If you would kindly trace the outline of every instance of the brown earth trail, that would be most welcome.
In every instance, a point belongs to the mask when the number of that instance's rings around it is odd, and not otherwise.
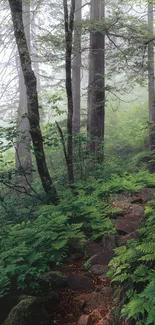
[[[119,292],[114,289],[110,283],[110,279],[106,276],[109,261],[114,257],[114,249],[118,246],[123,245],[128,240],[138,236],[137,230],[142,222],[144,217],[144,209],[147,203],[154,198],[155,189],[151,188],[146,188],[132,195],[126,194],[117,194],[111,198],[111,205],[122,209],[117,218],[114,218],[113,223],[116,227],[117,235],[105,235],[100,242],[95,241],[87,244],[86,247],[86,254],[89,259],[89,271],[83,266],[86,260],[77,255],[71,264],[66,265],[60,270],[66,275],[66,286],[62,288],[58,291],[60,299],[60,304],[57,311],[51,317],[51,324],[64,325],[133,325],[133,321],[122,321],[120,324],[119,315]]]

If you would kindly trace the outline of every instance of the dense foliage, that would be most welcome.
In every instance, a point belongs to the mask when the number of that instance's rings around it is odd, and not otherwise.
[[[132,318],[136,320],[136,324],[154,324],[155,314],[155,301],[154,297],[155,285],[155,273],[154,269],[155,261],[155,215],[155,203],[153,199],[146,208],[145,213],[146,219],[142,227],[139,231],[139,238],[136,240],[131,240],[127,246],[122,246],[116,249],[116,256],[111,263],[111,269],[109,273],[113,278],[113,282],[118,285],[119,285],[122,290],[123,304],[122,312],[122,316],[126,316],[128,318]]]
[[[146,186],[150,186],[154,185],[155,180],[148,172],[143,171],[132,175],[125,174],[119,176],[115,174],[109,176],[109,180],[103,177],[97,178],[90,177],[87,181],[80,182],[76,184],[76,193],[72,193],[71,189],[66,189],[65,192],[60,192],[61,197],[61,201],[57,206],[51,205],[43,205],[34,197],[29,200],[29,207],[21,207],[25,201],[25,196],[21,197],[20,202],[15,195],[11,198],[6,200],[1,207],[1,234],[0,257],[1,289],[0,294],[3,295],[11,290],[26,291],[30,292],[39,290],[39,282],[44,273],[55,266],[60,264],[69,257],[72,251],[80,250],[83,246],[86,240],[91,240],[100,239],[105,234],[115,233],[112,223],[112,219],[115,214],[119,215],[120,209],[109,205],[108,198],[111,194],[121,192],[134,192]],[[120,248],[121,253],[127,252],[123,257],[128,259],[128,254],[127,249]],[[15,198],[17,206],[10,213],[9,207],[14,204]],[[125,260],[120,256],[121,263]],[[123,270],[126,264],[123,263]],[[121,280],[123,278],[121,272]],[[133,262],[133,255],[131,259]]]

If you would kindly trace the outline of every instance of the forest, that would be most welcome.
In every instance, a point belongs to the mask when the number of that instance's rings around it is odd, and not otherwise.
[[[154,0],[108,0],[1,0],[0,7],[0,195],[0,325],[155,325],[155,76],[155,61]]]

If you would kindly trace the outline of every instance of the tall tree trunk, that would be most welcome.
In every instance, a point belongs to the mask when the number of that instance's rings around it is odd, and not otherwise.
[[[149,148],[152,152],[153,149],[155,149],[155,92],[154,73],[154,43],[153,41],[148,43],[148,84],[149,104],[149,121],[150,125],[149,130]],[[154,30],[154,17],[153,6],[153,2],[152,0],[148,0],[148,26],[150,34],[150,37],[152,37]]]
[[[64,12],[65,32],[66,52],[65,59],[66,81],[66,89],[68,106],[67,127],[67,158],[68,178],[69,184],[75,183],[74,182],[73,161],[73,122],[72,124],[73,116],[73,102],[72,81],[72,50],[74,22],[75,6],[75,0],[71,0],[70,14],[68,8],[67,0],[63,0]]]
[[[73,56],[74,54],[73,61],[73,107],[74,105],[73,114],[73,132],[76,133],[80,133],[80,115],[81,95],[81,14],[82,0],[76,0],[75,3],[76,3],[75,8],[75,20],[74,33],[74,37]]]
[[[90,35],[90,54],[89,61],[90,59],[89,68],[89,81],[88,110],[88,134],[90,141],[90,145],[89,150],[95,154],[95,158],[100,164],[103,160],[103,149],[104,131],[105,109],[105,82],[104,78],[105,70],[105,33],[97,30],[97,25],[96,23],[105,17],[105,5],[104,0],[97,0],[99,1],[91,0],[91,18],[94,22]]]
[[[30,125],[29,127],[29,122],[27,116],[27,102],[26,89],[22,69],[18,59],[17,62],[17,67],[19,79],[19,102],[17,114],[17,128],[16,151],[16,167],[18,171],[18,176],[17,180],[19,184],[25,188],[29,188],[32,182],[32,159],[30,150],[31,138],[29,131]],[[30,51],[30,3],[28,0],[27,2],[23,1],[23,19],[25,34],[29,51]]]
[[[31,3],[32,16],[31,17],[31,48],[32,62],[34,71],[37,81],[37,91],[39,96],[41,92],[41,87],[40,72],[40,68],[38,52],[37,39],[37,34],[38,30],[37,29],[37,24],[39,27],[39,19],[37,16],[37,12],[35,12],[36,8],[36,4],[34,0],[32,0]],[[40,109],[40,119],[42,119],[42,112]],[[39,98],[40,105],[41,107],[41,98]]]
[[[36,160],[39,175],[45,192],[49,200],[54,203],[57,201],[57,195],[56,190],[52,182],[47,166],[46,161],[43,144],[43,140],[41,131],[40,126],[38,98],[36,78],[32,69],[32,65],[30,55],[27,44],[24,28],[22,17],[22,4],[21,0],[9,0],[9,4],[11,11],[12,19],[14,30],[15,37],[19,53],[21,65],[23,73],[27,96],[28,117],[30,125],[30,132],[32,140],[34,152]]]

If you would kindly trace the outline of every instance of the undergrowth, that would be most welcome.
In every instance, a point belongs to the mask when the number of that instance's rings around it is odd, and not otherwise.
[[[131,240],[127,246],[122,246],[116,249],[116,256],[110,263],[111,267],[109,274],[112,278],[114,283],[122,288],[123,305],[122,312],[122,316],[127,318],[131,318],[135,320],[137,325],[151,325],[155,324],[155,253],[155,201],[151,201],[148,207],[147,205],[145,212],[146,219],[142,227],[139,231],[139,238],[136,240]]]
[[[73,193],[69,188],[59,192],[60,202],[57,206],[43,204],[38,198],[29,200],[26,205],[22,206],[22,203],[25,198],[21,196],[19,199],[16,197],[6,198],[0,208],[1,225],[0,236],[0,295],[3,296],[12,289],[12,282],[14,289],[22,291],[26,290],[30,293],[31,289],[37,290],[40,277],[48,270],[54,268],[64,262],[71,254],[71,241],[80,249],[87,240],[100,240],[104,234],[111,234],[115,233],[111,218],[118,208],[111,207],[108,202],[108,198],[113,193],[124,192],[134,192],[145,186],[152,186],[155,182],[155,176],[151,175],[147,171],[142,171],[134,175],[124,174],[120,175],[112,174],[109,178],[109,180],[105,179],[101,173],[99,178],[89,177],[87,181],[79,181],[76,185],[76,193]],[[122,260],[125,264],[120,268],[125,268],[127,256],[126,255],[126,248],[121,248]],[[132,243],[131,248],[134,255],[138,248],[134,249],[136,244]],[[10,212],[9,205],[13,206],[14,201],[14,208]],[[131,263],[135,256],[131,254]]]

